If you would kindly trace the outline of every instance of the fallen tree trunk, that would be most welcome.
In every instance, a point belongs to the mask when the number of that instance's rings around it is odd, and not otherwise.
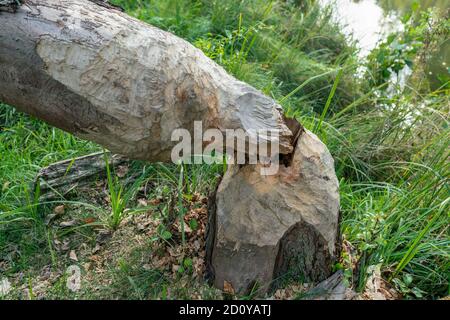
[[[62,198],[72,190],[91,184],[94,179],[106,177],[106,165],[104,152],[98,152],[89,155],[61,161],[52,164],[40,170],[36,178],[34,189],[35,191],[39,184],[39,195],[41,201]],[[108,155],[108,162],[112,167],[127,164],[130,160],[118,155]]]
[[[194,120],[202,121],[203,128],[234,129],[271,129],[280,131],[280,148],[282,153],[292,152],[291,132],[284,123],[279,106],[272,100],[250,86],[233,78],[196,48],[182,39],[130,17],[116,10],[107,9],[86,0],[28,0],[14,13],[2,12],[0,18],[0,100],[15,106],[20,110],[38,117],[55,126],[83,138],[97,142],[112,151],[132,158],[154,161],[170,161],[171,150],[177,142],[171,141],[171,134],[177,128],[185,128],[192,132]]]
[[[301,131],[299,125],[284,118],[280,106],[273,100],[252,87],[235,79],[189,43],[175,36],[132,18],[117,10],[107,8],[86,0],[25,0],[21,6],[0,10],[0,100],[84,139],[95,141],[112,151],[132,159],[142,159],[152,161],[170,161],[172,149],[177,142],[171,140],[172,132],[179,127],[193,132],[194,121],[201,121],[204,129],[215,128],[224,131],[228,129],[242,129],[246,131],[264,129],[279,132],[279,138],[259,137],[279,145],[285,161],[276,175],[260,176],[259,165],[230,166],[218,188],[210,220],[207,249],[209,270],[217,287],[222,288],[227,284],[241,294],[258,285],[262,293],[268,290],[275,280],[294,269],[294,273],[312,281],[324,280],[329,275],[337,254],[338,214],[339,208],[338,185],[331,156],[320,140],[308,131]]]

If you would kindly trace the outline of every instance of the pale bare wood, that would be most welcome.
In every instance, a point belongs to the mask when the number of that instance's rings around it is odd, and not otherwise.
[[[38,117],[53,125],[85,139],[97,142],[115,153],[126,155],[130,158],[154,161],[170,161],[171,150],[178,141],[171,141],[171,134],[175,128],[185,128],[192,132],[194,120],[202,121],[204,128],[256,130],[260,129],[277,130],[280,134],[280,153],[290,153],[292,149],[292,133],[284,123],[280,106],[273,100],[252,87],[234,78],[195,47],[174,35],[137,20],[117,10],[100,6],[88,0],[26,0],[15,13],[2,12],[0,22],[0,100]]]

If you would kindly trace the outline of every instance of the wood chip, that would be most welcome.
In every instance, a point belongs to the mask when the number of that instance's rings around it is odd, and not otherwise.
[[[78,263],[78,259],[76,254],[74,250],[71,250],[69,254],[69,258],[74,261],[77,261]]]

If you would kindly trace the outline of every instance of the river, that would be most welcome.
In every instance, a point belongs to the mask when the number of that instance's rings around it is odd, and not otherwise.
[[[399,18],[410,10],[414,0],[318,0],[323,5],[330,4],[334,6],[334,17],[342,26],[345,33],[352,36],[358,43],[360,50],[360,56],[365,57],[377,45],[378,41],[391,32],[402,29],[402,25]],[[442,74],[447,74],[450,66],[449,56],[450,54],[450,39],[446,39],[448,40],[433,54],[426,67],[426,71],[429,79],[432,84],[438,84],[437,75]],[[419,2],[422,10],[433,7],[443,10],[447,10],[449,5],[448,0],[422,0]]]

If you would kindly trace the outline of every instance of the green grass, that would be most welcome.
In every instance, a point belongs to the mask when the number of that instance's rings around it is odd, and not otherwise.
[[[135,199],[140,187],[149,179],[149,175],[154,171],[154,167],[144,165],[142,168],[138,165],[139,170],[138,175],[131,184],[127,184],[121,181],[110,165],[108,153],[103,148],[103,154],[106,171],[106,178],[108,190],[108,199],[110,203],[110,213],[107,215],[105,223],[111,230],[116,230],[125,217],[130,214],[135,214],[147,210],[148,207],[137,209],[130,209],[131,201]],[[135,166],[134,170],[136,170]]]
[[[366,63],[358,59],[356,44],[339,31],[340,27],[331,21],[331,8],[321,8],[312,1],[292,1],[230,0],[226,1],[176,0],[114,0],[132,15],[187,39],[238,78],[251,84],[280,102],[288,115],[295,117],[306,127],[316,133],[327,145],[335,159],[335,166],[340,185],[342,219],[341,230],[346,243],[355,249],[351,252],[343,252],[341,262],[335,267],[344,269],[351,285],[357,290],[363,290],[370,267],[380,265],[383,277],[406,298],[437,298],[449,295],[449,211],[449,158],[450,154],[449,107],[449,84],[444,81],[439,89],[423,85],[422,61],[415,62],[413,78],[405,88],[387,92],[387,83],[379,80],[383,70],[374,69],[376,54],[372,55],[366,74],[362,77],[355,71]],[[33,190],[31,186],[37,171],[50,163],[100,150],[99,146],[81,140],[23,114],[4,104],[0,104],[0,252],[8,267],[0,272],[8,276],[21,272],[33,277],[40,268],[50,264],[56,268],[60,263],[51,245],[53,237],[60,236],[43,223],[54,205],[36,202],[39,190]],[[214,187],[223,170],[222,166],[142,164],[138,167],[144,186],[151,185],[149,197],[164,199],[157,207],[165,226],[179,218],[182,227],[186,202],[197,193],[205,194]],[[171,289],[179,298],[188,297],[187,291],[164,277],[158,271],[141,268],[142,254],[129,261],[116,261],[109,271],[114,286],[101,286],[99,291],[83,292],[82,297],[106,297],[131,299],[165,297]],[[142,185],[122,185],[110,170],[107,184],[112,207],[105,208],[106,215],[111,213],[110,226],[119,230],[126,211],[136,209],[136,192]],[[425,43],[448,37],[448,16],[446,26],[440,26],[440,36],[423,36],[420,28],[407,27],[411,39]],[[54,285],[51,297],[77,297],[65,291],[63,282]],[[88,205],[102,207],[81,197],[79,206],[66,202],[85,216]],[[376,52],[391,53],[392,43],[383,43]],[[166,241],[172,236],[167,229],[161,228],[159,237]],[[76,231],[79,237],[88,238],[92,235],[85,230]],[[395,48],[394,57],[411,59]]]

